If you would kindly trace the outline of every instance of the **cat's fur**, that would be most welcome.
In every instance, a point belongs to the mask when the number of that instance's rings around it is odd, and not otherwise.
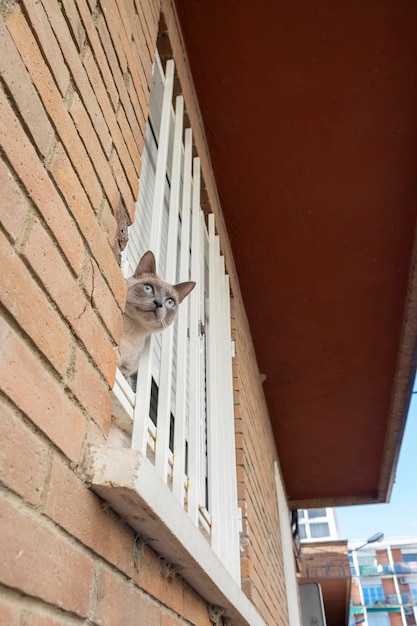
[[[195,282],[190,281],[174,285],[168,283],[157,276],[155,259],[152,252],[148,251],[141,258],[133,276],[128,279],[128,289],[126,305],[123,321],[123,331],[118,353],[118,367],[127,378],[137,370],[139,356],[144,346],[146,338],[151,334],[162,330],[174,322],[179,305],[195,286]]]

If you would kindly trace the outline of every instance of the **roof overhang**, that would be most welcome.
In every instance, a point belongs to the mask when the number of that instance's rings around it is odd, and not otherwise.
[[[175,0],[202,116],[215,177],[261,372],[266,375],[264,389],[289,500],[292,508],[383,501],[389,497],[404,428],[415,370],[417,315],[417,287],[415,271],[415,243],[417,196],[417,2],[396,0],[345,3],[263,2],[208,0]]]

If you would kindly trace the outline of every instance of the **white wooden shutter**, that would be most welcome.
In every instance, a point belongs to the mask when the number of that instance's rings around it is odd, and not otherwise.
[[[200,204],[201,182],[199,157],[192,158],[192,133],[190,129],[183,130],[184,104],[180,95],[172,105],[174,62],[168,60],[165,76],[158,56],[154,70],[154,82],[150,102],[150,118],[147,125],[135,221],[129,230],[129,241],[123,259],[126,276],[132,275],[143,253],[149,249],[155,253],[158,274],[170,283],[194,280],[197,286],[181,305],[174,326],[149,338],[139,359],[136,395],[132,392],[119,372],[114,390],[114,413],[126,431],[130,421],[132,433],[131,446],[150,458],[163,481],[173,492],[196,526],[200,528],[236,581],[240,585],[240,565],[234,429],[229,285],[213,215],[208,216],[208,228]]]

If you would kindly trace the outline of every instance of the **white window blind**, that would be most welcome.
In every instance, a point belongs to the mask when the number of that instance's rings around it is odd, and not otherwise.
[[[240,566],[234,428],[229,282],[213,215],[204,216],[200,203],[201,175],[199,158],[193,157],[192,130],[183,128],[184,106],[182,95],[177,97],[173,107],[172,96],[174,76],[174,62],[168,60],[165,74],[158,56],[155,65],[135,221],[129,230],[129,242],[122,261],[126,277],[132,275],[141,256],[148,248],[155,253],[158,274],[170,283],[194,280],[197,286],[180,306],[175,324],[162,332],[149,337],[138,362],[137,392],[133,391],[118,370],[113,391],[113,411],[115,422],[130,438],[130,445],[151,460],[165,487],[171,491],[236,581],[240,586]]]

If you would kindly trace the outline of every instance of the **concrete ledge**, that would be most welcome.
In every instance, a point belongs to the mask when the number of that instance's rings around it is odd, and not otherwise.
[[[102,446],[90,446],[90,453],[85,469],[91,488],[113,508],[133,529],[146,538],[153,549],[175,566],[176,570],[207,602],[225,608],[224,616],[230,619],[234,626],[266,626],[265,622],[215,554],[208,542],[196,527],[158,475],[152,463],[138,451],[130,449],[119,449]]]

